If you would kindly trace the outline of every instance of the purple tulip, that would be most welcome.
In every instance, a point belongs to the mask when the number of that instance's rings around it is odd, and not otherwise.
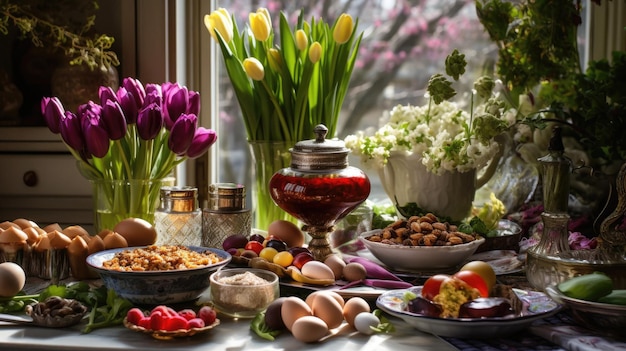
[[[73,149],[81,153],[85,145],[80,119],[74,113],[70,111],[66,111],[64,118],[61,119],[60,124],[60,133],[65,143]]]
[[[94,156],[100,158],[104,157],[107,153],[109,149],[110,141],[108,133],[99,115],[90,115],[87,113],[81,116],[81,122],[82,124],[86,148],[89,153]]]
[[[143,105],[146,94],[145,89],[142,83],[137,79],[129,77],[123,78],[122,86],[135,98],[136,108],[139,110]]]
[[[138,108],[136,104],[136,101],[133,95],[127,91],[124,87],[120,87],[117,92],[117,96],[118,100],[123,112],[126,119],[127,124],[134,124],[137,120]]]
[[[84,116],[92,117],[95,116],[100,116],[102,112],[102,107],[92,101],[89,101],[89,102],[78,106],[77,113],[77,114],[82,120]]]
[[[48,127],[52,133],[57,134],[60,132],[60,123],[64,116],[65,111],[63,106],[60,101],[57,97],[44,97],[41,101],[41,110],[44,117],[46,123]]]
[[[198,92],[190,90],[189,93],[189,100],[188,107],[186,113],[190,114],[194,114],[198,116],[200,112],[200,95]]]
[[[126,121],[122,110],[120,105],[116,101],[112,100],[107,100],[105,104],[103,105],[101,119],[110,139],[117,140],[122,138],[126,135],[127,127]]]
[[[105,105],[108,100],[112,100],[113,101],[118,102],[117,96],[116,94],[111,87],[107,86],[100,86],[99,91],[100,104],[101,106],[105,106]]]
[[[189,100],[189,92],[187,88],[177,83],[165,83],[163,86],[164,97],[163,104],[163,108],[166,120],[166,126],[170,129],[179,117],[187,111]]]
[[[164,123],[164,119],[162,114],[161,107],[155,103],[152,103],[141,110],[138,115],[137,120],[137,130],[139,135],[141,139],[146,140],[150,140],[155,138],[159,133],[162,128]]]
[[[144,106],[142,107],[146,107],[152,104],[157,104],[160,108],[162,105],[162,96],[160,90],[149,90],[147,89],[146,97],[144,102]]]
[[[180,156],[184,155],[192,142],[197,128],[197,116],[190,114],[182,114],[172,126],[170,136],[168,141],[168,145],[171,151]]]
[[[217,133],[212,129],[208,129],[203,127],[199,127],[196,131],[191,144],[186,152],[186,156],[190,158],[194,158],[198,157],[202,155],[216,142],[217,138]]]

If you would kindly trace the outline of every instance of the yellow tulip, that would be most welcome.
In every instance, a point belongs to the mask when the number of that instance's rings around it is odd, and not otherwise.
[[[233,25],[231,17],[227,10],[223,8],[219,8],[210,14],[204,16],[204,23],[209,32],[215,41],[217,38],[215,31],[219,32],[224,41],[228,43],[232,40],[233,36]]]
[[[353,21],[352,17],[348,14],[344,13],[339,18],[336,23],[333,33],[333,38],[338,44],[342,44],[347,42],[351,36],[353,31]]]
[[[273,48],[268,49],[269,56],[268,54],[268,59],[270,67],[275,71],[280,71],[281,68],[283,64],[282,58],[280,53],[277,49]]]
[[[267,11],[267,9],[259,8],[256,13],[249,13],[249,21],[251,30],[256,40],[261,41],[266,41],[269,37],[272,29],[271,20]]]
[[[295,37],[296,47],[301,51],[306,49],[308,45],[308,39],[306,33],[301,29],[300,29],[295,32]]]
[[[262,80],[264,77],[264,68],[260,61],[253,57],[248,57],[243,62],[243,66],[246,73],[251,79],[258,81]]]
[[[322,53],[322,47],[320,43],[318,42],[314,42],[309,49],[309,58],[311,62],[315,64],[316,63],[320,60]]]

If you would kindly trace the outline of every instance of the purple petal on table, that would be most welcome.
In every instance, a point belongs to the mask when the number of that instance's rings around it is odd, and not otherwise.
[[[102,109],[102,121],[105,128],[108,133],[110,139],[117,140],[122,138],[126,135],[127,127],[126,121],[122,110],[120,105],[116,101],[112,100],[107,100]]]
[[[158,135],[164,124],[164,120],[161,107],[155,103],[153,103],[148,106],[142,109],[139,113],[137,119],[137,130],[139,135],[141,139],[145,140],[149,140],[153,139]]]
[[[212,129],[208,129],[203,127],[199,127],[196,131],[191,144],[186,152],[186,156],[190,158],[194,158],[198,157],[202,155],[214,144],[217,139],[217,133]]]
[[[190,114],[182,114],[177,120],[172,127],[168,142],[168,145],[171,151],[178,155],[184,155],[191,144],[197,128],[197,116]]]
[[[64,116],[65,111],[63,105],[57,97],[44,97],[41,101],[41,110],[44,117],[46,123],[48,127],[52,133],[57,134],[60,132],[60,123]]]

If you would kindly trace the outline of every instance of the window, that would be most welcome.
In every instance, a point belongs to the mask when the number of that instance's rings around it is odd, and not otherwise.
[[[276,26],[279,12],[284,10],[294,22],[302,9],[306,18],[323,18],[331,23],[344,11],[359,19],[359,28],[364,34],[350,86],[339,121],[337,137],[342,138],[359,130],[377,127],[387,111],[397,104],[422,104],[425,87],[431,74],[443,71],[445,58],[455,47],[465,53],[473,76],[465,75],[468,84],[480,74],[483,67],[496,58],[497,49],[484,32],[476,16],[474,3],[461,0],[388,1],[378,0],[344,1],[326,0],[313,2],[284,0],[280,1],[263,0],[254,2],[243,0],[219,0],[216,6],[225,8],[236,17],[237,23],[241,30],[248,19],[248,14],[260,7],[267,7]],[[221,54],[217,52],[220,67],[216,82],[219,86],[218,103],[219,116],[217,125],[219,138],[218,181],[245,183],[249,190],[252,184],[249,150],[239,108],[223,64]],[[370,199],[377,201],[387,199],[375,173],[370,175],[373,190]],[[350,165],[362,168],[358,159],[350,159]]]

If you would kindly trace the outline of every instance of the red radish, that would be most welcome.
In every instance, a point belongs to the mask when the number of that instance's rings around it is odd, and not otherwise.
[[[188,321],[188,327],[189,329],[194,328],[201,328],[205,327],[205,322],[200,318],[194,318]]]
[[[189,321],[190,320],[197,317],[196,313],[194,310],[190,309],[184,309],[180,311],[178,311],[178,315],[182,316],[184,318]]]
[[[128,322],[133,324],[135,325],[139,325],[140,320],[145,317],[143,311],[142,311],[138,308],[131,308],[127,313],[126,317]]]
[[[201,307],[198,313],[198,317],[202,319],[205,323],[205,325],[211,325],[215,322],[217,315],[215,310],[209,306],[205,306]]]

